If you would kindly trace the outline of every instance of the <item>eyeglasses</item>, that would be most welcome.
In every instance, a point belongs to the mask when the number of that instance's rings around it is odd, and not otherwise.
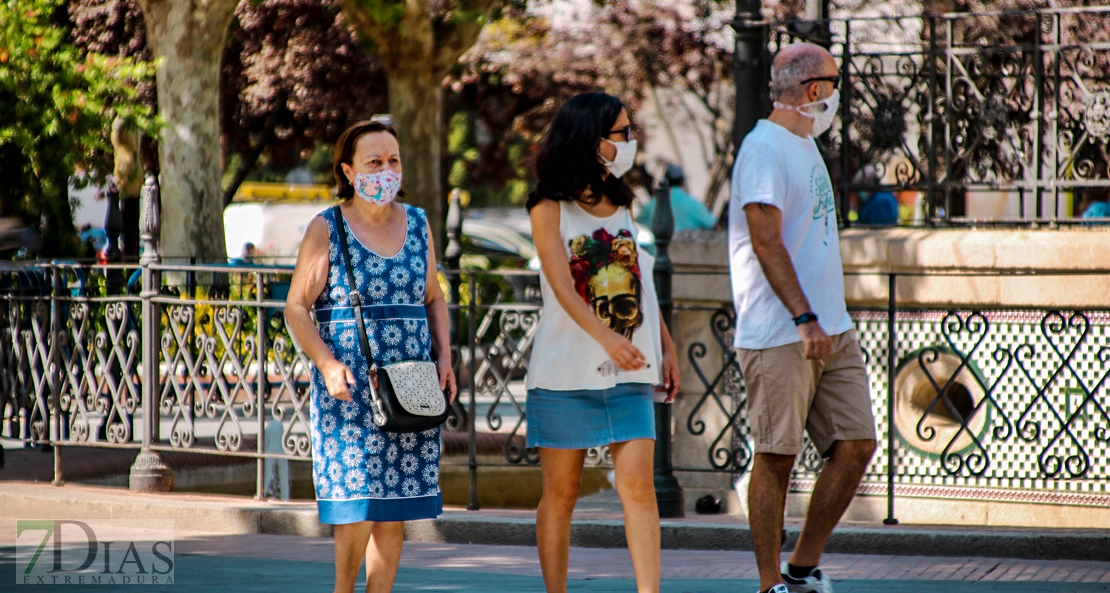
[[[805,86],[812,82],[824,81],[831,82],[834,89],[838,88],[839,83],[841,78],[841,74],[838,74],[834,76],[828,76],[814,77],[801,81],[800,85]]]
[[[625,127],[610,130],[609,133],[610,136],[617,134],[622,135],[626,141],[631,141],[633,137],[631,125]]]

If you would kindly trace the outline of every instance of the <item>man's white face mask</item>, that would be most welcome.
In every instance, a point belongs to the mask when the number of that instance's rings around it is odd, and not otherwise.
[[[788,105],[775,101],[774,106],[775,108],[795,111],[814,120],[810,136],[819,136],[829,129],[837,114],[839,103],[839,91],[835,88],[830,96],[820,101],[799,105]]]

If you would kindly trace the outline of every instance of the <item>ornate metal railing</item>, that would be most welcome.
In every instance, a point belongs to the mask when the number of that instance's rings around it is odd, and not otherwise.
[[[142,449],[146,455],[143,468],[155,483],[165,468],[158,455],[171,450],[259,459],[256,497],[274,495],[274,485],[262,459],[308,460],[311,455],[309,413],[311,362],[288,334],[282,311],[292,269],[280,266],[171,265],[148,262],[142,266],[100,265],[60,262],[40,262],[0,267],[0,383],[1,437],[54,447],[57,481],[64,481],[60,460],[67,445]],[[510,271],[444,272],[444,279],[462,279],[462,298],[448,305],[457,321],[453,351],[463,389],[447,428],[460,436],[476,466],[490,464],[488,450],[476,455],[476,435],[486,432],[498,438],[500,464],[537,464],[537,451],[525,448],[526,419],[523,380],[539,316],[537,273]],[[605,463],[607,451],[591,451],[591,463]],[[444,463],[466,463],[446,458]]]
[[[170,450],[258,459],[257,497],[275,494],[273,475],[264,466],[267,459],[307,460],[310,456],[308,411],[310,363],[287,334],[281,312],[289,268],[146,265],[147,283],[157,279],[159,290],[148,290],[136,268],[55,263],[9,266],[0,272],[0,378],[3,437],[52,446],[59,461],[67,446],[139,448],[154,456]],[[1110,310],[912,309],[892,305],[888,310],[851,310],[865,355],[881,445],[864,479],[864,492],[884,494],[923,492],[936,496],[1053,500],[1097,504],[1110,503]],[[523,381],[539,316],[535,272],[448,272],[462,282],[456,349],[462,392],[447,437],[465,445],[469,459],[445,458],[444,464],[467,464],[476,472],[487,466],[525,466],[537,463],[536,451],[525,448],[527,421]],[[743,475],[752,460],[742,375],[730,342],[735,321],[731,309],[678,305],[673,322],[690,335],[689,315],[709,320],[708,339],[678,344],[686,366],[683,414],[676,418],[676,448],[685,453],[696,447],[699,463],[679,462],[674,470]],[[794,488],[807,490],[823,460],[810,446],[796,466]],[[591,463],[608,464],[607,450],[591,451]],[[480,439],[497,441],[497,450],[479,450]],[[154,328],[143,325],[143,308],[150,306]],[[147,456],[143,471],[160,469]]]
[[[53,444],[58,461],[65,445],[141,448],[148,451],[193,450],[214,454],[307,459],[309,454],[308,395],[306,390],[309,362],[289,338],[280,313],[290,274],[289,268],[254,266],[175,266],[150,263],[141,268],[55,262],[0,268],[0,308],[5,322],[0,329],[0,404],[3,412],[3,435],[30,444]],[[266,431],[280,425],[280,447],[266,447]],[[64,479],[59,462],[55,479]],[[144,469],[162,469],[157,463]]]
[[[974,12],[882,18],[834,19],[826,23],[832,35],[831,50],[841,63],[842,76],[840,121],[823,141],[843,223],[851,224],[848,214],[859,206],[858,192],[895,191],[916,224],[1063,222],[1079,216],[1089,200],[1110,198],[1110,161],[1106,156],[1110,128],[1110,7],[1101,6],[1006,13]],[[763,29],[767,35],[767,57],[791,40],[822,37],[821,28],[774,22]],[[874,178],[860,174],[867,165],[874,167]]]
[[[1110,311],[994,308],[944,309],[898,307],[892,299],[887,309],[850,309],[865,357],[880,446],[865,475],[862,492],[888,496],[888,520],[893,520],[895,493],[948,497],[1102,505],[1110,503]],[[674,470],[729,472],[736,478],[748,471],[753,453],[747,420],[742,373],[731,344],[735,318],[732,308],[678,307],[676,314],[710,315],[710,340],[686,344],[684,353],[694,374],[683,379],[700,391],[686,418],[680,418],[682,437],[699,437],[701,463]],[[794,470],[794,489],[809,490],[824,460],[808,440]],[[914,274],[885,275],[893,295],[898,277],[912,282]],[[1108,279],[1110,271],[1079,274],[1091,278]],[[975,271],[974,276],[1003,275]],[[1062,279],[1075,280],[1072,272]]]

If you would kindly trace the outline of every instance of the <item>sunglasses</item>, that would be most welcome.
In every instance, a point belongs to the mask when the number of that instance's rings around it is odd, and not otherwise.
[[[633,137],[631,125],[625,127],[610,130],[609,133],[610,136],[617,134],[620,134],[624,139],[624,141],[631,141]]]
[[[833,76],[828,76],[814,77],[806,79],[801,81],[800,85],[805,86],[812,82],[826,81],[832,83],[834,89],[838,88],[841,79],[841,75],[840,74]]]

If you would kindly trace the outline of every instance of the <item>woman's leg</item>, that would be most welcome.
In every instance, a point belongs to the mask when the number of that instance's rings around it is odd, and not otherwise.
[[[536,522],[537,544],[541,568],[548,593],[565,593],[567,589],[571,517],[579,493],[586,450],[551,449],[540,447],[540,456],[542,475],[542,497],[537,509]]]
[[[658,593],[660,589],[660,524],[654,488],[653,462],[654,450],[654,439],[637,439],[630,441],[610,444],[610,449],[613,459],[617,491],[623,507],[626,535],[639,593]]]
[[[369,544],[366,550],[367,582],[366,593],[389,593],[392,589],[397,572],[402,550],[404,533],[404,522],[374,522]]]
[[[375,524],[369,521],[334,526],[336,580],[334,593],[353,593],[355,584],[367,546]]]

